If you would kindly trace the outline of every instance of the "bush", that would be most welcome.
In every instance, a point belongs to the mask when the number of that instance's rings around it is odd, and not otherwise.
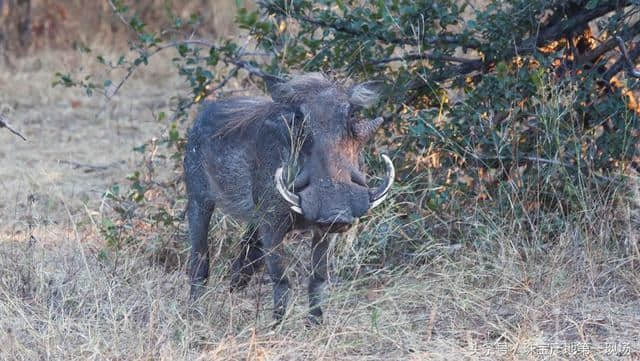
[[[370,149],[391,151],[399,166],[399,185],[395,198],[384,214],[387,225],[363,238],[374,250],[371,263],[409,257],[438,239],[447,242],[473,240],[463,237],[468,228],[439,225],[429,220],[428,213],[436,210],[445,223],[485,207],[495,216],[516,219],[529,218],[528,227],[549,222],[545,228],[552,239],[554,221],[583,209],[589,193],[605,194],[637,165],[638,106],[634,96],[639,82],[623,73],[640,54],[640,43],[634,43],[627,56],[622,56],[620,43],[631,43],[640,29],[635,2],[595,0],[549,1],[497,0],[475,3],[444,0],[326,1],[292,0],[259,1],[255,11],[240,6],[235,22],[247,32],[249,41],[214,41],[176,36],[185,24],[197,28],[198,15],[185,19],[170,13],[171,29],[151,29],[124,0],[110,2],[114,12],[135,36],[130,42],[130,53],[113,60],[98,56],[100,63],[127,71],[124,79],[116,83],[108,79],[93,83],[89,77],[78,81],[69,74],[59,73],[55,85],[82,86],[89,95],[96,91],[112,98],[136,69],[149,63],[157,53],[173,49],[176,53],[173,62],[192,90],[190,97],[181,99],[169,119],[174,126],[163,141],[169,146],[168,157],[180,165],[184,131],[179,125],[191,107],[210,96],[223,96],[230,78],[258,77],[320,70],[340,79],[383,79],[387,101],[366,115],[383,114],[386,126]],[[143,182],[136,175],[126,201],[143,205],[152,182]],[[162,206],[154,211],[167,216],[177,213]],[[162,216],[163,225],[177,220]],[[122,212],[124,219],[132,219],[132,212]],[[402,235],[388,231],[403,228]],[[174,187],[174,196],[181,193],[180,187]]]

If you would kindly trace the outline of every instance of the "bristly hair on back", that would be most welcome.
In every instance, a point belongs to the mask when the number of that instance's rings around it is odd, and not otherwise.
[[[235,97],[216,101],[216,112],[218,117],[225,118],[225,122],[219,130],[215,134],[216,137],[224,137],[236,131],[241,131],[262,119],[266,119],[280,115],[288,112],[292,112],[292,108],[288,105],[275,102],[266,97]]]
[[[321,73],[316,72],[296,76],[284,83],[275,84],[270,91],[272,99],[276,102],[287,104],[296,107],[311,97],[315,96],[325,90],[335,86],[335,84],[328,79]]]
[[[224,125],[216,134],[216,136],[225,136],[235,131],[244,129],[255,122],[288,112],[295,112],[295,109],[306,100],[335,85],[321,73],[310,73],[296,76],[286,82],[282,83],[274,84],[269,90],[271,94],[271,99],[264,97],[242,97],[230,98],[217,101],[216,111],[227,119]]]

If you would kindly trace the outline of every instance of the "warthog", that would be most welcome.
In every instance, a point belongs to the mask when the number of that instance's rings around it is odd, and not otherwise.
[[[236,97],[209,103],[201,109],[189,133],[184,164],[188,198],[187,210],[191,248],[190,275],[192,301],[201,295],[209,272],[209,259],[207,235],[214,206],[219,206],[224,212],[248,223],[248,231],[243,237],[243,251],[232,265],[231,290],[244,287],[265,260],[270,277],[274,283],[274,317],[278,322],[282,319],[288,302],[289,284],[282,262],[280,243],[286,234],[293,229],[313,229],[312,272],[308,288],[311,322],[322,322],[321,295],[326,276],[328,238],[325,234],[343,232],[370,209],[380,204],[386,196],[393,182],[394,169],[389,157],[382,155],[388,171],[380,187],[369,188],[361,168],[361,149],[382,123],[382,118],[362,121],[353,115],[358,109],[372,105],[378,98],[375,82],[364,83],[344,89],[317,72],[294,77],[290,81],[276,83],[270,86],[271,99],[262,97]],[[289,191],[288,178],[293,188]]]

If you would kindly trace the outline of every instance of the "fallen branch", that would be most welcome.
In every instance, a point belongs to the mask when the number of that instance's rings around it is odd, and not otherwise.
[[[27,140],[22,134],[15,130],[7,123],[5,118],[1,115],[0,116],[0,128],[5,128],[7,129],[12,133],[18,136],[24,140],[25,141]]]

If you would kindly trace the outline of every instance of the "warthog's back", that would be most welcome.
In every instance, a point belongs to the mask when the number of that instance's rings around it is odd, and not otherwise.
[[[265,172],[267,178],[261,177],[260,172],[265,165],[265,155],[264,149],[265,142],[274,143],[271,137],[282,138],[277,129],[283,126],[274,125],[279,121],[278,117],[286,110],[280,105],[272,102],[269,98],[257,97],[238,97],[207,103],[200,110],[193,126],[189,132],[185,158],[185,171],[188,193],[193,194],[200,194],[220,207],[228,214],[248,220],[254,218],[257,206],[255,196],[256,191],[262,192],[267,184],[257,184],[271,179],[270,170]],[[270,154],[278,159],[274,164],[279,164],[281,158],[276,154]]]

